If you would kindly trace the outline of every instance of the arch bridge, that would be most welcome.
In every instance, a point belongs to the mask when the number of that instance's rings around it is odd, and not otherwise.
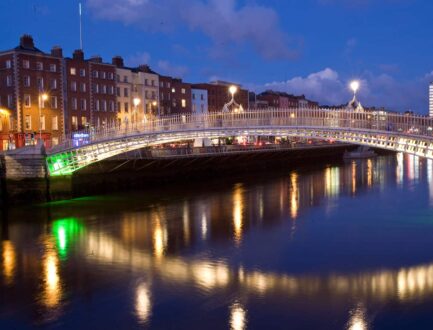
[[[88,165],[129,151],[160,144],[200,138],[213,138],[237,136],[261,136],[296,137],[331,140],[407,153],[433,159],[433,118],[384,112],[356,112],[348,110],[313,109],[269,109],[265,110],[250,110],[241,112],[177,115],[157,118],[141,123],[107,128],[93,129],[76,132],[62,143],[47,150],[46,160],[50,176],[68,175]]]

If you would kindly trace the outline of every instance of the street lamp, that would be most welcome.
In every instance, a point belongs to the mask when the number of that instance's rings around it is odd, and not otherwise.
[[[356,94],[360,87],[360,85],[359,81],[355,80],[350,83],[350,87],[354,94],[354,97],[356,97]]]
[[[43,94],[39,94],[39,100],[38,104],[39,114],[39,137],[41,141],[42,139],[42,133],[41,116],[41,109],[44,102],[48,100],[48,94],[46,93],[41,93]]]
[[[158,116],[160,115],[159,112],[159,110],[157,107],[158,104],[157,101],[153,101],[152,104],[154,110],[153,111],[156,112],[155,110],[158,110],[157,112]]]
[[[232,97],[232,100],[234,100],[234,95],[237,91],[238,90],[237,86],[233,85],[232,84],[229,88],[229,91]]]
[[[133,99],[134,111],[134,122],[136,126],[137,120],[137,108],[140,104],[141,102],[140,98],[136,97]]]

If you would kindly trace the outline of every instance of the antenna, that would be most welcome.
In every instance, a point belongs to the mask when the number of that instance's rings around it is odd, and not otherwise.
[[[82,32],[82,5],[80,1],[79,6],[79,18],[80,34],[80,49],[83,50]]]

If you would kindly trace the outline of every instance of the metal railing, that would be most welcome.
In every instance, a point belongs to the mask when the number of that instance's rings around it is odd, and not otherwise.
[[[420,136],[433,139],[433,118],[422,116],[409,115],[381,112],[356,112],[344,110],[314,109],[295,109],[248,110],[240,113],[214,113],[178,115],[154,118],[140,123],[110,127],[92,128],[73,133],[60,144],[49,149],[47,153],[51,154],[88,145],[121,138],[137,136],[145,134],[161,134],[169,132],[196,131],[203,130],[263,127],[294,127],[298,128],[307,127],[353,130],[364,130],[380,132],[393,132],[403,135]]]

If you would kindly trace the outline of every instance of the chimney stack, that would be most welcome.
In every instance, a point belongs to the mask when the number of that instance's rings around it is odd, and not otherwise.
[[[116,56],[112,58],[112,64],[119,68],[125,67],[124,66],[124,61],[122,57],[120,56]]]
[[[73,52],[73,59],[76,60],[84,61],[84,52],[80,49],[78,49]]]
[[[90,59],[91,62],[98,63],[102,63],[102,57],[98,55],[94,55],[96,56],[92,56]]]
[[[57,46],[53,46],[51,50],[51,55],[54,57],[63,58],[63,52],[61,47]]]
[[[34,49],[34,43],[33,38],[31,35],[25,34],[20,38],[20,45],[22,48],[29,49]]]

